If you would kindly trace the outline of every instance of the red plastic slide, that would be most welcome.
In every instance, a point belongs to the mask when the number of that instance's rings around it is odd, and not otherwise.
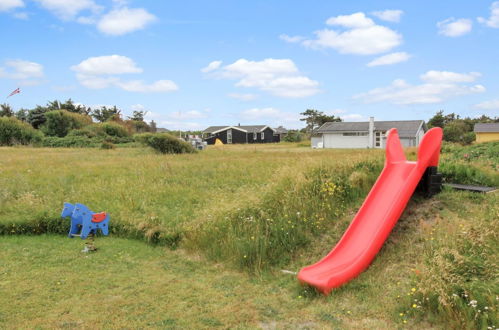
[[[438,165],[442,136],[442,128],[432,128],[425,134],[420,144],[418,152],[418,160],[414,162],[406,160],[396,129],[388,130],[386,147],[386,159],[384,168],[355,217],[338,243],[328,255],[318,262],[301,270],[298,275],[299,280],[315,287],[324,294],[329,294],[333,288],[338,287],[359,275],[364,270],[368,267],[382,246],[401,215],[427,167]]]

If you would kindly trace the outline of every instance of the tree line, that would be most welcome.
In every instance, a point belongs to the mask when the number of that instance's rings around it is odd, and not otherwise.
[[[135,133],[148,132],[156,132],[157,126],[153,119],[148,124],[144,120],[147,111],[133,111],[132,115],[127,117],[127,119],[123,119],[122,111],[116,106],[109,107],[103,106],[93,109],[80,104],[75,104],[70,98],[64,102],[56,100],[50,101],[44,106],[37,105],[34,109],[20,109],[16,111],[8,104],[0,104],[0,117],[14,117],[21,121],[29,124],[36,129],[40,129],[47,121],[48,113],[55,111],[63,111],[88,117],[100,123],[109,122],[115,122],[125,124]]]
[[[490,117],[486,115],[482,115],[476,118],[466,117],[462,118],[454,113],[444,114],[444,110],[439,110],[433,117],[428,120],[428,128],[439,127],[443,129],[443,137],[444,141],[466,144],[470,144],[475,141],[476,137],[474,131],[475,124],[480,123],[499,123],[499,117]]]

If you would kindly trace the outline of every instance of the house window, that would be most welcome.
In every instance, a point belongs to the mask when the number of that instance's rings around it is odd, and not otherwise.
[[[253,134],[253,139],[256,140],[257,138],[257,134],[255,131]]]
[[[345,136],[366,136],[369,134],[366,132],[346,132],[341,135]]]
[[[228,144],[232,144],[232,129],[229,129],[227,132],[227,142]]]
[[[261,139],[264,140],[264,132],[262,132],[261,135]]]

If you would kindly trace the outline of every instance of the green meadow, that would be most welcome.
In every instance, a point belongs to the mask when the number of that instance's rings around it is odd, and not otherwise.
[[[299,329],[474,328],[484,329],[498,327],[498,241],[499,199],[497,193],[479,194],[446,190],[429,200],[415,194],[385,245],[369,269],[354,280],[325,297],[298,283],[293,273],[325,256],[342,235],[382,168],[384,159],[383,150],[314,150],[303,144],[284,143],[275,145],[240,145],[213,147],[195,154],[161,155],[147,148],[85,149],[0,147],[0,328],[179,328]],[[499,181],[497,169],[498,142],[468,147],[444,145],[441,163],[442,172],[449,181],[494,185]],[[70,220],[60,218],[63,202],[87,204],[93,211],[108,211],[111,215],[111,235],[97,238],[98,253],[82,255],[83,241],[66,237]],[[408,158],[414,158],[416,150],[407,150]]]

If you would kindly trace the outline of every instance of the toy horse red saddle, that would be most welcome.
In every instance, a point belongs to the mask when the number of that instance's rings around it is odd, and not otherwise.
[[[107,215],[106,212],[102,212],[100,213],[96,213],[92,215],[91,221],[94,223],[99,223],[105,220]]]

